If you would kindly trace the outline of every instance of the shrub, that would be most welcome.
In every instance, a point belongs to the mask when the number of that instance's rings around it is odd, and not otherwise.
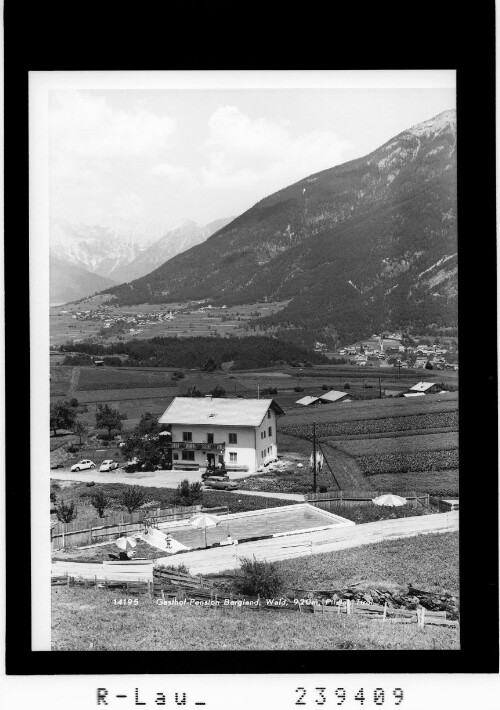
[[[92,506],[96,509],[100,518],[103,518],[105,510],[110,504],[109,500],[102,490],[99,490],[92,496],[91,501]]]
[[[189,568],[183,564],[175,565],[166,565],[162,564],[157,566],[153,569],[161,571],[163,570],[170,571],[188,575],[190,574]]]
[[[217,398],[225,397],[223,396],[226,394],[226,390],[220,385],[218,384],[211,392],[212,397]]]
[[[184,479],[179,485],[176,490],[176,493],[174,499],[174,506],[188,506],[195,505],[201,502],[203,498],[202,485],[199,481],[190,484],[188,480]]]
[[[276,563],[266,561],[247,558],[241,558],[241,575],[237,582],[238,591],[243,594],[266,596],[274,596],[280,594],[285,585],[285,580]]]
[[[295,392],[303,392],[304,390],[304,388],[300,386],[295,386],[294,389]]]
[[[324,384],[323,384],[321,388],[323,390],[327,391],[329,389],[328,385]]]
[[[344,389],[347,390],[347,389],[351,389],[351,387],[349,383],[345,383],[344,385]]]
[[[75,408],[76,407],[80,406],[79,405],[78,399],[73,397],[69,401],[70,406]]]
[[[55,504],[54,509],[57,517],[59,521],[64,523],[68,523],[75,519],[77,515],[77,506],[75,501],[67,501],[69,502],[60,501]]]
[[[328,491],[327,486],[323,485],[322,484],[319,488],[319,492],[322,493],[326,493]]]
[[[86,486],[89,487],[95,486],[95,482],[93,481],[91,481],[86,483]]]

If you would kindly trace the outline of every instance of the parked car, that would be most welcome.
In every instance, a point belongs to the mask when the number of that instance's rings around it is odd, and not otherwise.
[[[225,490],[233,490],[238,489],[239,485],[236,481],[231,481],[226,477],[221,477],[216,476],[205,479],[205,485],[207,488]]]
[[[116,462],[112,460],[104,460],[101,465],[99,471],[101,472],[105,472],[114,470],[119,468],[119,464]]]
[[[221,475],[214,473],[214,469],[210,470],[207,470],[203,472],[202,472],[201,476],[202,480],[206,480],[208,478],[215,480],[229,480],[229,476],[227,475]]]
[[[72,466],[70,470],[72,471],[70,472],[77,472],[81,470],[92,469],[96,468],[95,467],[95,463],[90,460],[85,459],[80,461]]]

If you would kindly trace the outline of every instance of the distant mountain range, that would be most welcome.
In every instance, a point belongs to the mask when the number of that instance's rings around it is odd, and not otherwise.
[[[52,253],[50,255],[50,305],[59,305],[86,297],[107,288],[111,285],[115,283],[110,279],[105,278],[97,274],[93,274],[75,265],[62,260]]]
[[[51,225],[50,244],[52,253],[63,261],[76,266],[84,270],[110,279],[116,283],[120,283],[120,278],[113,275],[123,267],[135,259],[146,247],[129,236],[125,236],[105,227],[98,225],[78,225],[56,223]]]
[[[187,221],[180,227],[167,233],[144,250],[140,251],[136,257],[128,263],[117,268],[110,274],[113,279],[119,282],[128,282],[147,274],[175,256],[206,240],[210,236],[230,222],[234,217],[217,220],[207,225],[203,226],[191,221]]]
[[[51,302],[63,303],[72,300],[86,297],[111,285],[136,279],[152,271],[169,259],[201,242],[231,221],[232,217],[217,220],[207,225],[199,225],[189,220],[178,228],[168,232],[151,243],[144,245],[102,226],[72,225],[54,225],[51,237]],[[83,279],[82,274],[90,274],[96,278]],[[62,268],[62,263],[74,268],[66,271]],[[63,294],[72,294],[67,299]],[[103,277],[101,281],[96,277]]]
[[[350,340],[386,328],[415,324],[457,325],[456,168],[456,111],[446,111],[423,123],[411,127],[366,156],[310,176],[267,197],[222,228],[205,241],[171,259],[152,272],[132,282],[107,289],[122,304],[210,299],[214,304],[238,304],[291,299],[286,308],[264,322],[271,325],[311,329]]]

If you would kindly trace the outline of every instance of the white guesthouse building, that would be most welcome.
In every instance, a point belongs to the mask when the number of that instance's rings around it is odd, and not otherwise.
[[[158,422],[169,426],[171,433],[171,442],[172,462],[173,468],[182,464],[205,466],[216,466],[223,461],[228,469],[246,469],[252,473],[260,466],[277,457],[276,418],[284,413],[280,406],[272,399],[246,399],[175,397]]]

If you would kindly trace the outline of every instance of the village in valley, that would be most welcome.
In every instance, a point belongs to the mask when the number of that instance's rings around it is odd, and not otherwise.
[[[152,271],[124,283],[115,276],[135,262],[123,262],[123,251],[109,252],[119,229],[72,223],[69,215],[58,225],[58,277],[74,296],[70,301],[53,294],[50,310],[50,464],[44,474],[50,481],[50,513],[52,649],[85,651],[360,650],[455,650],[460,648],[459,530],[459,361],[455,185],[456,112],[437,103],[434,117],[415,110],[413,120],[391,127],[393,139],[381,128],[370,143],[358,136],[360,150],[328,165],[307,163],[300,175],[295,165],[261,186],[259,171],[249,180],[246,163],[239,180],[216,180],[216,167],[232,161],[213,155],[199,170],[211,189],[186,168],[159,161],[141,180],[149,188],[132,202],[152,209],[195,210],[200,225],[227,214],[238,214],[167,258],[165,239],[134,247],[135,261],[158,246]],[[235,124],[235,136],[254,124],[237,107],[214,104],[197,131],[214,130],[204,146],[216,145]],[[291,124],[275,105],[281,118],[260,150],[265,158]],[[268,123],[259,120],[244,144],[243,156],[258,142]],[[316,111],[297,156],[321,133]],[[356,128],[351,120],[342,135],[349,146]],[[229,199],[248,180],[253,190]],[[259,91],[258,116],[273,92],[262,97]],[[117,174],[126,177],[126,168],[115,155]],[[101,108],[116,97],[100,97]],[[116,205],[130,200],[117,194]],[[322,142],[312,158],[325,152]]]

